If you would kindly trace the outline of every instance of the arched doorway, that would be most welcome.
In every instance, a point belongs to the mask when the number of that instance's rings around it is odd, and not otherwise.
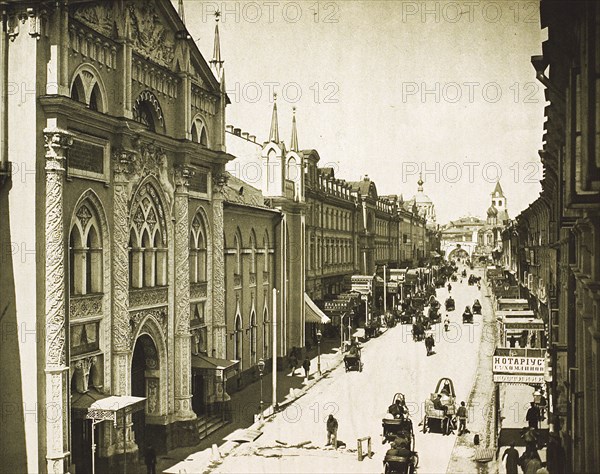
[[[469,257],[469,253],[464,249],[459,246],[455,248],[449,253],[447,258],[449,261],[453,259],[465,259]]]
[[[147,446],[151,443],[155,448],[160,444],[151,439],[148,435],[146,428],[146,414],[156,413],[159,409],[159,391],[160,381],[158,352],[155,344],[152,338],[146,334],[142,334],[136,341],[133,353],[131,371],[131,396],[146,397],[146,409],[137,412],[132,415],[133,428],[135,435],[135,440],[140,452],[144,452]]]

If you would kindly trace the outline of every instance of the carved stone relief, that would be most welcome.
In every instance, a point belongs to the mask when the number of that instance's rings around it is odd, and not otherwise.
[[[144,2],[129,2],[127,9],[131,27],[131,35],[135,49],[147,57],[166,67],[170,67],[173,61],[175,53],[174,33],[170,31],[163,25],[160,17],[157,12],[154,0],[148,0]]]

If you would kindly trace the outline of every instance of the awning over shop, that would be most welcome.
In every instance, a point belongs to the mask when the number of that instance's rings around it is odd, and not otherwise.
[[[122,396],[113,395],[97,400],[89,406],[86,418],[98,421],[105,420],[116,421],[117,413],[121,416],[125,416],[143,410],[144,408],[146,397]]]
[[[83,393],[74,393],[71,398],[71,409],[76,419],[77,418],[85,418],[88,412],[90,406],[97,401],[108,397],[108,395],[103,394],[94,389],[93,389]]]
[[[208,371],[222,371],[226,372],[235,368],[239,362],[238,360],[230,360],[212,357],[207,356],[202,354],[192,354],[192,368]]]
[[[331,322],[331,319],[326,315],[323,312],[310,298],[307,293],[304,293],[305,307],[305,319],[307,323],[311,323],[326,324]]]

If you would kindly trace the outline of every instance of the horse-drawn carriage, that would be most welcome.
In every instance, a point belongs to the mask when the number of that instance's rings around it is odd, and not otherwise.
[[[481,311],[482,307],[478,299],[475,299],[474,304],[473,302],[472,308],[473,314],[476,314],[481,315]]]
[[[345,368],[346,372],[353,370],[357,370],[362,373],[363,364],[361,360],[361,354],[360,347],[354,344],[350,346],[349,352],[345,354],[344,359]]]
[[[450,296],[446,299],[445,304],[446,311],[454,311],[455,309],[455,303],[454,299]]]
[[[412,331],[413,341],[418,342],[422,341],[425,337],[425,332],[426,328],[424,324],[421,319],[417,319],[414,324],[413,322]]]
[[[379,336],[381,332],[380,327],[379,317],[373,316],[371,320],[366,323],[364,328],[365,332],[365,338],[367,339],[374,338]]]
[[[433,429],[438,429],[443,433],[449,433],[451,425],[455,423],[454,419],[456,412],[456,396],[452,380],[448,378],[443,378],[438,381],[435,390],[425,402],[425,415],[422,422],[423,428],[423,433],[427,433]]]
[[[441,321],[441,314],[439,311],[439,305],[438,307],[430,306],[428,312],[428,317],[430,324],[440,323]]]
[[[466,323],[473,323],[473,314],[470,309],[468,305],[465,309],[465,310],[462,315],[462,318],[463,324]]]
[[[395,473],[410,474],[414,473],[419,461],[418,455],[415,450],[415,440],[412,421],[408,415],[408,410],[406,406],[404,394],[396,392],[392,404],[389,408],[387,417],[382,419],[383,435],[383,443],[390,442],[391,447],[386,453],[383,463],[385,473]]]

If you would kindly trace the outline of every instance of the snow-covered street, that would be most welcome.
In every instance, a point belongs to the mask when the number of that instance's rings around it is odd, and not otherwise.
[[[438,433],[423,434],[419,425],[423,417],[423,405],[441,377],[453,379],[458,402],[467,401],[475,378],[479,350],[493,350],[482,345],[482,316],[475,316],[473,325],[462,323],[461,315],[466,305],[471,306],[475,298],[484,299],[475,286],[469,286],[465,278],[463,282],[452,283],[452,295],[456,302],[456,310],[448,314],[451,322],[449,331],[445,333],[442,324],[434,325],[435,354],[427,357],[424,342],[413,342],[410,325],[398,325],[364,345],[362,354],[364,371],[345,372],[343,365],[337,368],[302,397],[264,425],[263,435],[254,442],[242,445],[231,453],[214,471],[222,473],[249,472],[381,472],[383,458],[388,445],[382,445],[382,420],[396,392],[404,392],[414,425],[416,437],[416,449],[420,456],[419,473],[445,473],[457,435],[445,436]],[[326,417],[332,413],[339,421],[338,439],[346,443],[346,448],[336,451],[326,445]],[[373,457],[359,462],[356,453],[357,439],[371,436]],[[444,302],[448,295],[447,288],[437,289],[437,297],[442,305],[442,321],[445,315]],[[470,417],[480,417],[487,407],[470,407]]]

